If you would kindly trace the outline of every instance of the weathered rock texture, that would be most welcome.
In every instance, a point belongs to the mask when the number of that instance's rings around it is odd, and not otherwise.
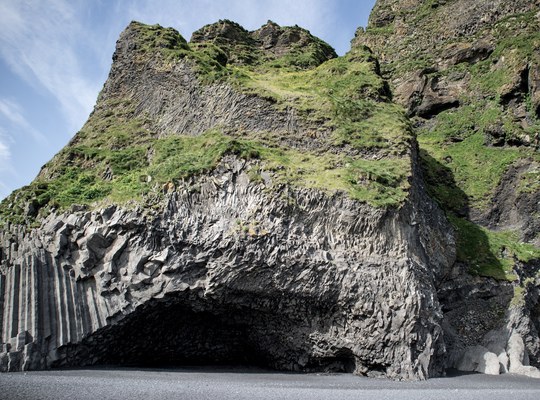
[[[504,1],[430,0],[379,0],[372,13],[368,27],[357,31],[352,47],[369,46],[380,60],[382,73],[389,81],[395,100],[406,108],[417,130],[424,168],[432,194],[450,215],[465,218],[494,231],[513,231],[523,241],[539,246],[540,193],[538,183],[538,157],[539,133],[537,98],[537,79],[539,42],[536,36],[540,22],[540,2],[533,0]],[[519,369],[522,363],[540,366],[538,343],[539,314],[538,289],[540,282],[537,261],[520,262],[514,255],[514,273],[519,277],[509,282],[469,275],[473,258],[458,257],[458,262],[439,284],[438,295],[444,314],[445,341],[448,353],[448,365],[459,369],[494,374],[511,371],[537,376],[539,371],[534,368]],[[482,179],[490,182],[491,188],[480,196],[470,189],[472,185],[465,182],[474,171],[496,165],[509,151],[515,151],[515,157],[500,165],[500,171]],[[471,150],[463,157],[459,152],[467,146]],[[464,173],[465,164],[477,165]],[[499,258],[505,258],[506,248],[502,247]],[[484,142],[484,146],[473,146],[474,140]]]
[[[254,157],[242,159],[240,150],[223,155],[215,168],[164,184],[155,201],[114,205],[73,206],[69,212],[53,210],[30,226],[10,222],[0,230],[0,370],[5,371],[108,364],[153,365],[192,363],[252,363],[292,371],[328,370],[399,379],[425,379],[443,374],[447,366],[493,374],[510,371],[535,376],[540,354],[538,298],[538,264],[520,264],[515,268],[524,295],[516,299],[517,284],[468,275],[468,266],[456,261],[456,235],[440,206],[428,196],[420,166],[418,144],[408,136],[397,151],[359,150],[351,144],[334,141],[333,127],[292,107],[281,107],[273,100],[238,88],[226,80],[202,83],[201,64],[182,53],[186,41],[166,30],[156,29],[158,38],[141,37],[141,24],[132,23],[118,41],[111,72],[88,124],[59,155],[40,172],[40,180],[55,179],[73,167],[92,168],[101,155],[84,146],[90,136],[94,140],[113,126],[113,118],[140,121],[141,137],[128,137],[141,146],[155,139],[179,135],[198,137],[216,127],[230,137],[254,136],[276,140],[285,147],[312,154],[368,155],[370,161],[405,161],[410,172],[405,200],[392,207],[378,207],[353,199],[345,193],[282,183],[278,166],[253,179],[252,173],[263,161]],[[294,69],[313,68],[336,56],[328,46],[300,28],[282,28],[271,22],[252,33],[227,20],[195,31],[190,45],[208,50],[219,65],[270,65],[281,62]],[[397,100],[409,108],[409,115],[429,119],[448,109],[460,106],[461,83],[421,71],[402,78],[390,76]],[[383,28],[392,21],[405,46],[417,37],[408,33],[394,13],[434,2],[379,2],[371,19],[372,27]],[[511,7],[500,1],[486,11],[484,2],[473,7],[479,12],[499,10],[493,19],[476,18],[442,36],[454,38],[461,32],[472,33],[503,15],[529,8],[529,2],[514,2]],[[454,63],[475,62],[492,54],[492,43],[479,42],[472,45],[459,44],[450,53]],[[381,53],[382,45],[372,35],[367,42],[383,60],[383,68],[400,57]],[[24,210],[28,216],[36,216],[42,203],[35,200]],[[504,210],[484,217],[496,225],[506,215]],[[353,95],[356,103],[361,103],[367,80]],[[103,180],[121,179],[107,166]],[[501,189],[499,195],[512,203],[513,195]],[[535,69],[531,69],[530,88],[536,87]],[[150,160],[154,155],[150,145],[142,155]],[[384,174],[377,179],[390,185],[392,180]],[[363,46],[361,32],[352,46]],[[519,227],[525,212],[514,214]],[[538,225],[528,224],[531,239]],[[164,51],[152,54],[148,43]],[[375,60],[368,71],[380,72]],[[532,171],[525,167],[515,166],[521,174]],[[110,147],[125,150],[125,142]],[[366,181],[376,170],[357,179]],[[126,141],[121,132],[112,139]],[[152,176],[138,177],[149,184]],[[439,2],[453,6],[464,2]],[[375,101],[387,101],[386,94]]]
[[[537,80],[538,60],[536,40],[526,34],[538,31],[540,3],[534,0],[498,1],[481,1],[453,0],[445,1],[417,0],[405,1],[384,0],[377,3],[370,18],[370,24],[366,31],[359,29],[353,42],[353,46],[368,45],[380,59],[394,93],[394,99],[408,109],[409,115],[430,118],[443,111],[471,103],[470,95],[477,101],[496,95],[500,96],[500,105],[506,109],[525,127],[532,124],[538,105]],[[502,124],[497,129],[493,128],[485,132],[494,145],[514,144],[539,146],[539,137],[533,133],[509,131],[508,126],[503,129]],[[501,79],[492,87],[486,88],[487,83],[479,81],[475,75],[497,73]],[[490,68],[475,70],[473,66],[486,59],[493,63]],[[518,45],[525,42],[535,50],[522,52]],[[525,35],[514,43],[508,37]],[[526,107],[524,103],[527,97],[532,101],[532,107]]]
[[[190,42],[196,44],[206,44],[211,43],[221,48],[226,56],[223,62],[235,64],[250,64],[260,62],[262,54],[264,60],[271,60],[299,52],[310,53],[308,59],[297,66],[318,65],[329,59],[338,57],[333,48],[319,39],[313,36],[306,30],[297,26],[291,27],[282,27],[271,21],[254,31],[250,33],[238,24],[228,20],[222,20],[217,23],[208,25],[193,33]]]
[[[271,170],[260,182],[248,176],[258,160],[244,161],[233,155],[225,156],[213,171],[168,186],[165,198],[151,208],[110,206],[89,211],[77,206],[67,213],[52,212],[34,229],[13,224],[1,232],[2,293],[5,297],[3,311],[1,368],[7,371],[114,363],[122,364],[250,362],[287,370],[338,370],[373,376],[382,375],[397,379],[424,379],[444,371],[440,304],[436,297],[435,281],[454,261],[453,231],[438,207],[427,197],[418,171],[415,145],[406,156],[413,171],[407,200],[394,208],[377,208],[349,198],[346,194],[276,184]],[[314,123],[277,108],[270,101],[241,93],[224,83],[201,84],[189,60],[169,64],[161,58],[146,60],[137,31],[140,25],[132,23],[119,39],[111,72],[91,119],[115,102],[133,105],[132,118],[146,118],[146,127],[160,137],[176,133],[195,136],[217,126],[228,134],[274,132],[295,149],[325,148],[315,139],[303,142],[304,130]],[[308,39],[304,30],[284,31],[270,23],[253,34],[275,58],[285,54],[284,45]],[[60,173],[52,162],[41,173],[42,178]],[[85,137],[77,135],[69,145],[74,146]],[[204,35],[213,35],[211,26]]]
[[[433,278],[453,262],[451,233],[437,208],[419,191],[398,211],[376,210],[339,195],[329,196],[313,190],[298,190],[267,195],[263,184],[252,185],[245,171],[245,162],[227,158],[210,176],[188,182],[168,197],[163,211],[146,213],[139,209],[130,211],[114,207],[92,212],[81,211],[47,217],[39,230],[15,230],[2,233],[2,259],[7,301],[4,306],[2,367],[7,370],[86,365],[99,363],[192,362],[250,361],[288,370],[306,370],[324,367],[370,375],[382,374],[395,378],[424,378],[441,372],[444,345],[441,339],[440,314]]]

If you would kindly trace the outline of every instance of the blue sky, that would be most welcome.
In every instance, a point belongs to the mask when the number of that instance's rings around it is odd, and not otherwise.
[[[206,24],[225,18],[233,20],[250,30],[256,29],[270,19],[281,25],[300,25],[328,42],[341,54],[346,52],[357,27],[366,25],[368,16],[376,0],[130,0],[0,0],[0,199],[5,197],[13,190],[31,182],[44,164],[67,143],[85,122],[107,77],[116,40],[121,32],[131,20],[174,27],[189,41],[192,32]]]

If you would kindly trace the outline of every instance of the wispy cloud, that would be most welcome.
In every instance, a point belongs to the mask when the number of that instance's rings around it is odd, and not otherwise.
[[[8,143],[10,140],[8,136],[0,129],[0,199],[2,199],[8,195],[11,190],[11,186],[5,180],[15,175],[15,169],[13,168],[10,148]]]
[[[34,128],[26,119],[23,115],[23,112],[21,107],[13,101],[5,99],[0,99],[0,115],[2,115],[13,124],[24,131],[32,136],[34,140],[38,141],[40,143],[47,143],[45,136]]]
[[[99,83],[93,82],[84,75],[78,48],[84,45],[84,39],[87,33],[82,31],[80,23],[82,16],[78,15],[84,8],[81,1],[51,0],[40,2],[29,0],[3,0],[0,5],[0,54],[13,71],[31,85],[41,90],[44,88],[57,99],[73,129],[77,129],[92,109],[99,87]]]
[[[331,36],[334,27],[335,4],[326,0],[269,0],[265,1],[237,0],[224,1],[208,0],[161,0],[158,7],[153,0],[118,1],[115,7],[105,2],[87,2],[83,0],[1,0],[0,8],[0,55],[15,73],[36,89],[44,89],[57,99],[70,125],[69,130],[73,131],[79,128],[87,117],[93,106],[102,83],[96,76],[104,76],[102,69],[108,68],[109,50],[117,34],[132,19],[176,27],[189,39],[192,31],[221,18],[233,19],[249,29],[256,29],[270,18],[283,25],[297,24],[311,30],[313,34],[327,38]],[[107,26],[100,26],[96,18],[106,18],[91,14],[99,7],[106,11]],[[98,62],[100,71],[89,64]]]
[[[5,137],[3,137],[0,133],[0,171],[4,171],[10,168],[11,155],[9,147],[4,141],[5,141]]]

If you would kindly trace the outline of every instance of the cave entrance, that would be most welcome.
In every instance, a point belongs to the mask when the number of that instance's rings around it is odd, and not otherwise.
[[[355,356],[347,349],[336,349],[334,353],[316,357],[312,356],[314,343],[310,336],[314,329],[318,331],[324,327],[314,328],[313,321],[329,321],[327,317],[321,317],[321,304],[308,304],[295,299],[293,305],[284,303],[283,297],[267,298],[232,295],[226,300],[215,301],[192,293],[171,295],[162,299],[153,299],[138,307],[120,321],[100,329],[77,344],[62,349],[60,357],[54,366],[86,366],[90,365],[139,367],[222,366],[260,367],[279,370],[302,371],[353,372],[355,368]]]
[[[212,365],[235,365],[268,367],[267,356],[256,344],[255,339],[256,333],[249,322],[256,316],[243,313],[230,307],[199,307],[193,308],[180,301],[152,301],[145,305],[139,307],[119,323],[106,328],[88,338],[83,345],[84,353],[92,357],[91,364],[106,365],[148,367],[166,367]],[[80,362],[85,363],[83,355]]]

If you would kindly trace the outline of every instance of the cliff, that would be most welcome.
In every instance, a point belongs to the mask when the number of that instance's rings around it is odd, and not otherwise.
[[[491,353],[500,354],[502,345],[491,346],[494,325],[509,332],[517,329],[522,333],[533,364],[538,366],[538,331],[540,327],[538,309],[538,258],[540,211],[539,163],[540,129],[537,74],[540,63],[539,55],[540,2],[527,0],[509,1],[377,1],[367,28],[358,30],[352,47],[369,46],[380,59],[382,74],[389,81],[395,101],[404,106],[415,127],[420,150],[420,158],[429,193],[445,211],[457,231],[457,262],[452,273],[441,286],[439,297],[445,313],[447,346],[452,366],[475,369],[460,363],[467,351],[478,352],[478,346],[491,349]],[[470,275],[488,278],[478,278],[471,284]]]
[[[440,135],[437,124],[444,112],[461,108],[463,101],[420,114],[402,92],[409,75],[395,71],[410,56],[405,33],[388,29],[400,19],[407,21],[432,2],[378,2],[367,31],[359,31],[348,54],[338,58],[330,46],[300,27],[280,27],[271,21],[252,33],[228,20],[206,26],[194,33],[189,43],[173,29],[132,22],[118,39],[110,75],[84,128],[45,166],[33,183],[15,192],[0,205],[0,323],[2,347],[0,366],[4,371],[92,365],[154,365],[190,363],[251,363],[292,371],[342,371],[400,379],[422,379],[443,374],[446,367],[507,370],[534,375],[539,362],[538,315],[538,250],[534,245],[537,231],[533,221],[519,238],[505,225],[493,233],[480,204],[445,168],[438,157],[443,144],[423,139],[429,134]],[[517,154],[504,168],[505,179],[520,179],[534,158],[534,139],[509,149],[506,143],[491,151]],[[471,25],[478,30],[522,10],[518,2],[493,17]],[[419,33],[436,12],[429,9],[421,19],[413,18]],[[489,186],[494,199],[515,195]],[[389,57],[381,52],[388,47],[382,38],[395,45],[396,53]],[[428,54],[439,45],[426,46],[417,50]],[[467,198],[467,208],[449,203]],[[478,368],[485,355],[496,357]],[[455,3],[449,1],[436,8],[442,10]],[[534,187],[525,196],[537,196]],[[471,89],[462,84],[464,96]]]

